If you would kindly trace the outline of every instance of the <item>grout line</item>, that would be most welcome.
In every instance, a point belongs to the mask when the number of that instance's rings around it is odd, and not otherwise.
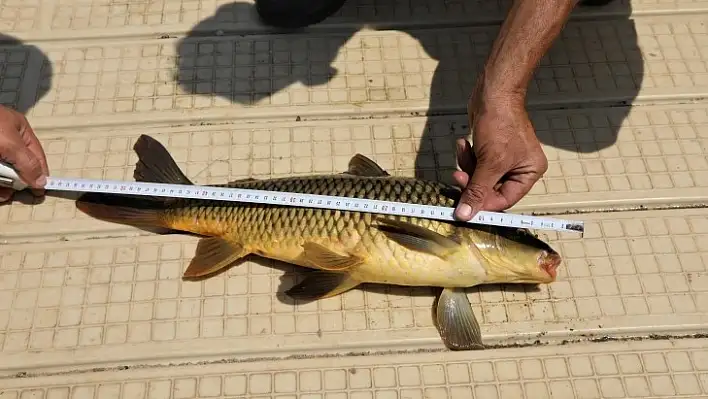
[[[401,105],[402,101],[365,104],[361,106],[342,104],[331,106],[308,105],[304,106],[245,107],[238,109],[229,108],[152,111],[141,113],[108,114],[60,117],[35,117],[32,123],[35,130],[48,129],[56,130],[60,129],[73,130],[79,128],[144,127],[148,125],[174,125],[189,124],[193,125],[214,124],[245,124],[283,122],[340,121],[414,117],[462,116],[467,114],[465,105],[443,105],[431,107],[427,101],[408,101],[409,105]],[[559,99],[532,98],[527,103],[527,111],[544,111],[583,110],[624,107],[638,107],[663,105],[700,104],[708,104],[708,93],[700,87],[693,92],[662,94],[648,93],[640,94],[633,99],[629,96],[618,94],[608,96],[600,92],[572,94]]]
[[[461,121],[464,125],[467,121],[467,112],[460,110],[460,112],[441,113],[433,115],[414,115],[415,111],[397,115],[365,118],[352,116],[352,118],[344,120],[336,118],[305,119],[296,124],[290,118],[283,120],[247,121],[242,120],[234,121],[213,122],[205,121],[184,124],[166,123],[142,123],[140,131],[147,134],[159,134],[167,131],[181,133],[191,133],[196,125],[202,132],[213,131],[218,131],[231,128],[243,129],[242,123],[248,123],[247,129],[309,127],[340,127],[342,123],[359,125],[361,120],[370,120],[377,119],[376,125],[389,125],[418,120],[422,123],[429,119],[433,121]],[[123,129],[124,123],[119,126],[97,126],[93,124],[84,128],[47,126],[36,134],[46,139],[64,138],[67,133],[73,133],[82,134],[89,130],[93,137],[133,137],[136,133],[134,129],[130,128]],[[651,104],[626,105],[606,108],[625,108],[628,113],[632,107],[641,107],[642,112],[663,111],[708,110],[708,101],[703,100],[692,102],[680,101]],[[591,102],[588,107],[578,108],[554,108],[541,109],[530,106],[531,117],[548,116],[557,116],[564,117],[577,114],[591,114],[595,111],[606,109],[602,107],[593,107]],[[668,126],[674,126],[674,122],[669,122]],[[663,127],[668,125],[656,125]]]
[[[554,205],[548,210],[543,211],[544,205],[523,205],[516,207],[521,209],[511,209],[510,212],[535,216],[564,217],[562,216],[637,212],[668,211],[698,209],[708,209],[708,196],[700,198],[686,198],[681,203],[674,198],[668,198],[664,200],[654,198],[616,201],[615,202],[606,201],[594,207],[582,207],[573,202],[566,205]],[[0,248],[7,245],[28,245],[44,243],[71,242],[82,242],[109,239],[119,239],[163,236],[130,227],[118,226],[113,229],[108,228],[104,229],[75,231],[58,233],[54,232],[47,232],[31,234],[20,234],[0,235]],[[180,235],[186,237],[186,233]]]
[[[107,372],[117,372],[144,369],[160,369],[178,367],[205,366],[223,364],[234,364],[297,360],[309,360],[335,358],[344,358],[401,355],[411,355],[425,353],[438,353],[451,352],[447,349],[439,347],[427,347],[412,348],[415,342],[403,344],[404,349],[379,349],[344,352],[323,352],[310,355],[297,354],[280,356],[267,356],[236,358],[219,358],[211,360],[195,361],[183,361],[160,363],[125,364],[112,366],[98,366],[84,369],[76,368],[71,370],[36,372],[20,371],[10,375],[0,375],[0,380],[61,376]],[[699,339],[708,338],[708,333],[664,334],[649,333],[643,335],[637,330],[634,335],[605,333],[601,336],[594,334],[584,334],[576,329],[572,335],[577,335],[577,338],[572,338],[570,333],[567,339],[543,342],[539,339],[535,341],[529,341],[521,343],[501,343],[489,345],[485,350],[475,352],[479,353],[486,350],[505,349],[519,349],[532,347],[551,346],[559,347],[573,344],[617,342],[665,341]],[[697,326],[698,331],[703,326]]]
[[[52,27],[58,0],[40,0],[40,12],[38,20],[39,26],[40,24],[38,31],[42,33],[39,35],[46,34],[48,38],[52,36]]]
[[[120,40],[171,39],[189,36],[194,37],[222,37],[250,35],[265,35],[272,36],[312,34],[336,34],[353,31],[364,32],[375,32],[385,30],[429,30],[496,27],[503,22],[504,10],[499,10],[498,15],[489,17],[430,20],[419,21],[412,23],[408,21],[388,21],[367,23],[326,21],[295,31],[284,30],[263,25],[256,21],[249,23],[214,23],[195,32],[193,24],[177,24],[169,26],[143,26],[100,29],[84,29],[80,30],[66,29],[51,30],[51,24],[54,12],[55,4],[53,3],[42,12],[40,23],[49,29],[41,29],[40,33],[34,32],[9,32],[24,41],[33,42],[60,43],[64,41],[74,41],[79,40],[83,42]],[[629,15],[623,10],[609,10],[603,11],[586,8],[580,8],[570,17],[569,22],[603,22],[615,20],[635,20],[665,18],[680,16],[689,17],[699,17],[708,13],[708,8],[698,8],[651,10],[633,10]]]

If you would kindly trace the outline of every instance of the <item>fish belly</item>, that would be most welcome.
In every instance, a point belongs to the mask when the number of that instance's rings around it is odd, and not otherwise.
[[[371,255],[367,262],[352,271],[351,276],[360,281],[365,282],[409,286],[463,287],[470,287],[478,284],[480,279],[469,265],[455,261],[463,257],[456,253],[449,259],[443,259],[431,254],[411,250],[389,240],[387,243],[382,243],[375,248],[369,251]]]
[[[391,240],[371,224],[376,216],[371,214],[312,209],[289,209],[281,208],[272,210],[268,226],[256,223],[242,224],[237,233],[243,243],[257,255],[305,267],[315,268],[308,260],[304,253],[303,246],[307,243],[319,244],[338,254],[354,256],[362,259],[362,263],[345,271],[354,279],[364,282],[411,286],[469,287],[476,284],[479,280],[468,263],[461,262],[465,254],[464,250],[448,259],[442,259],[434,255],[409,249]]]

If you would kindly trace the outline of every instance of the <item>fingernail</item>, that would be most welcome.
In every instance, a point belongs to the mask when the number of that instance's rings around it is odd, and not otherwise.
[[[44,187],[46,185],[47,181],[46,177],[45,176],[41,176],[36,180],[36,184],[40,187]]]
[[[471,213],[472,213],[472,209],[470,205],[463,203],[458,207],[457,212],[458,217],[460,217],[464,219],[470,219]]]
[[[0,194],[0,203],[8,201],[10,198],[10,196],[5,194]]]

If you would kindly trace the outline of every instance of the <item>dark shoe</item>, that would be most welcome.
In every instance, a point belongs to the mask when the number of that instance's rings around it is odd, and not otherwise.
[[[580,6],[603,6],[608,4],[614,1],[615,0],[581,0],[580,2]]]
[[[256,0],[255,5],[262,22],[275,27],[295,29],[304,27],[321,22],[336,12],[342,7],[346,0]]]

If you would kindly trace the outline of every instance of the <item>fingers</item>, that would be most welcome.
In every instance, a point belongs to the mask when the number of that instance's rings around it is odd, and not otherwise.
[[[476,157],[472,146],[468,140],[462,139],[458,139],[456,142],[456,151],[457,161],[460,169],[468,174],[470,174],[474,172],[476,165]]]
[[[40,142],[32,128],[29,123],[25,120],[23,128],[20,132],[21,137],[23,138],[24,142],[28,149],[36,158],[40,163],[43,175],[45,178],[49,175],[49,171],[48,164],[46,159],[46,155]]]
[[[455,211],[455,217],[460,220],[467,221],[471,219],[485,206],[485,202],[490,195],[495,195],[494,187],[504,174],[490,168],[484,164],[479,164],[472,175],[469,179],[463,191],[458,205]]]
[[[11,164],[18,174],[21,179],[28,185],[33,188],[42,188],[46,183],[46,179],[43,175],[42,166],[41,162],[35,156],[20,140],[19,135],[16,137],[0,137],[0,158]]]
[[[39,162],[42,170],[42,176],[36,180],[36,186],[33,186],[31,191],[36,196],[40,196],[44,194],[44,190],[43,188],[46,183],[46,178],[49,174],[49,170],[45,154],[41,144],[29,123],[25,119],[20,134],[27,148]]]
[[[35,134],[24,116],[13,110],[2,108],[0,112],[0,159],[10,164],[17,172],[20,178],[31,188],[40,189],[44,187],[48,170],[45,155]]]
[[[0,203],[2,203],[8,201],[11,197],[13,193],[13,190],[8,188],[0,188]]]
[[[463,188],[467,186],[470,175],[474,172],[476,165],[476,157],[472,146],[468,140],[464,139],[458,139],[456,142],[456,156],[458,165],[461,170],[453,172],[453,178],[459,187]]]
[[[461,220],[468,221],[485,205],[485,201],[495,185],[501,176],[496,176],[483,166],[478,169],[477,160],[472,146],[468,140],[460,139],[456,141],[457,160],[461,170],[453,173],[453,178],[459,186],[464,188],[458,205],[455,211],[455,217]]]
[[[510,180],[503,183],[499,189],[500,197],[504,199],[503,209],[513,206],[529,193],[536,181],[530,178],[525,178],[522,180]]]
[[[462,139],[458,139],[456,142],[456,156],[458,165],[461,170],[453,172],[453,178],[458,186],[462,188],[466,187],[468,183],[470,174],[473,174],[476,164],[476,158],[472,147],[468,140]]]
[[[469,176],[466,172],[460,171],[456,171],[454,172],[453,173],[453,178],[455,182],[459,187],[464,188],[466,187],[469,181]]]

